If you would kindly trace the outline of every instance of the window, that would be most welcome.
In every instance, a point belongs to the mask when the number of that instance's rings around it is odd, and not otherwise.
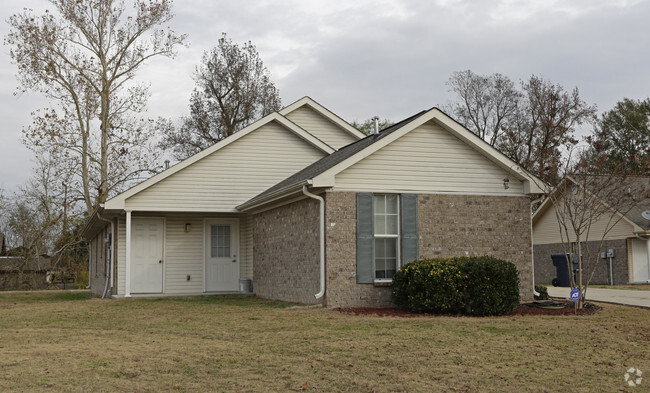
[[[379,194],[357,193],[357,260],[356,273],[357,283],[364,284],[386,281],[390,282],[398,269],[404,264],[417,259],[419,242],[417,218],[417,194]]]
[[[230,225],[211,225],[211,257],[230,257]]]
[[[399,226],[398,195],[392,194],[379,194],[373,196],[374,234],[374,277],[376,280],[387,279],[391,279],[397,270],[399,257],[398,253],[399,247]]]

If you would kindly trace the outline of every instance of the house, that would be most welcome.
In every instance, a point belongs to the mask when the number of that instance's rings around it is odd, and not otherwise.
[[[240,279],[252,279],[254,293],[261,297],[305,303],[321,303],[327,306],[390,306],[390,278],[401,265],[419,257],[441,257],[488,254],[514,262],[521,275],[520,291],[523,299],[532,299],[533,283],[530,197],[540,193],[539,181],[438,109],[423,111],[367,138],[331,112],[307,96],[276,113],[267,116],[222,141],[107,201],[92,215],[84,229],[84,236],[91,240],[90,274],[92,291],[100,294],[107,287],[115,297],[183,295],[238,292]]]
[[[588,188],[594,191],[588,194],[595,197],[594,207],[590,210],[596,213],[590,227],[588,241],[583,243],[583,257],[590,256],[589,264],[598,259],[591,284],[612,284],[645,283],[650,282],[650,177],[630,177],[610,180],[607,185],[596,186],[604,181],[579,181],[567,176],[556,190],[571,190],[575,194],[577,189]],[[549,197],[533,215],[533,232],[535,281],[541,283],[550,283],[557,275],[551,259],[552,254],[575,251],[576,234],[570,229],[563,246],[556,210],[557,210]],[[629,196],[630,204],[619,203],[629,193],[635,194]],[[556,199],[562,207],[563,196],[559,195]],[[606,187],[605,192],[593,190],[597,187]],[[608,250],[613,250],[612,258],[608,258]]]

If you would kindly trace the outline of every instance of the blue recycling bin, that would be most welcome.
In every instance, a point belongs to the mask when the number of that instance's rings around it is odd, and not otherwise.
[[[567,255],[572,261],[572,272],[575,280],[575,273],[578,269],[578,265],[576,255],[570,254],[558,253],[560,254],[553,254],[551,255],[553,263],[556,269],[557,279],[557,286],[562,287],[571,287],[571,282],[568,269],[566,259]]]

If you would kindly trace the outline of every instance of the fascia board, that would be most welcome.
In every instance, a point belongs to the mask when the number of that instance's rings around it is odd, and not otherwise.
[[[486,143],[476,143],[478,137],[437,109],[433,108],[427,113],[421,116],[377,142],[372,144],[363,150],[313,178],[314,185],[326,183],[337,174],[354,164],[394,141],[426,123],[433,120],[447,130],[509,173],[513,174],[516,178],[524,182],[530,182],[526,186],[531,193],[544,193],[537,185],[537,181],[542,185],[542,181],[527,173],[522,171],[517,164]]]
[[[316,111],[340,127],[345,131],[358,139],[363,139],[366,135],[361,132],[342,119],[334,113],[315,101],[309,97],[305,96],[279,111],[280,114],[284,116],[305,105]]]
[[[125,209],[126,199],[127,199],[148,188],[215,152],[246,136],[250,133],[273,121],[276,121],[289,130],[318,149],[328,154],[332,154],[335,150],[309,133],[288,120],[276,112],[275,112],[255,122],[232,135],[204,150],[180,162],[168,169],[138,184],[126,191],[110,199],[105,202],[106,209]]]

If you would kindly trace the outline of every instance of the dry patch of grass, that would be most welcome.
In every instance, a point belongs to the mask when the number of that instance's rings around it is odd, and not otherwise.
[[[600,313],[584,317],[510,317],[488,318],[445,317],[405,318],[349,315],[326,309],[290,308],[288,303],[264,301],[249,297],[214,297],[162,299],[101,300],[78,296],[70,298],[53,293],[36,301],[28,295],[0,294],[0,391],[64,391],[199,392],[214,391],[237,392],[272,392],[295,391],[326,392],[432,392],[436,391],[495,392],[597,392],[626,391],[623,376],[627,368],[634,367],[650,373],[650,311],[606,304]]]

